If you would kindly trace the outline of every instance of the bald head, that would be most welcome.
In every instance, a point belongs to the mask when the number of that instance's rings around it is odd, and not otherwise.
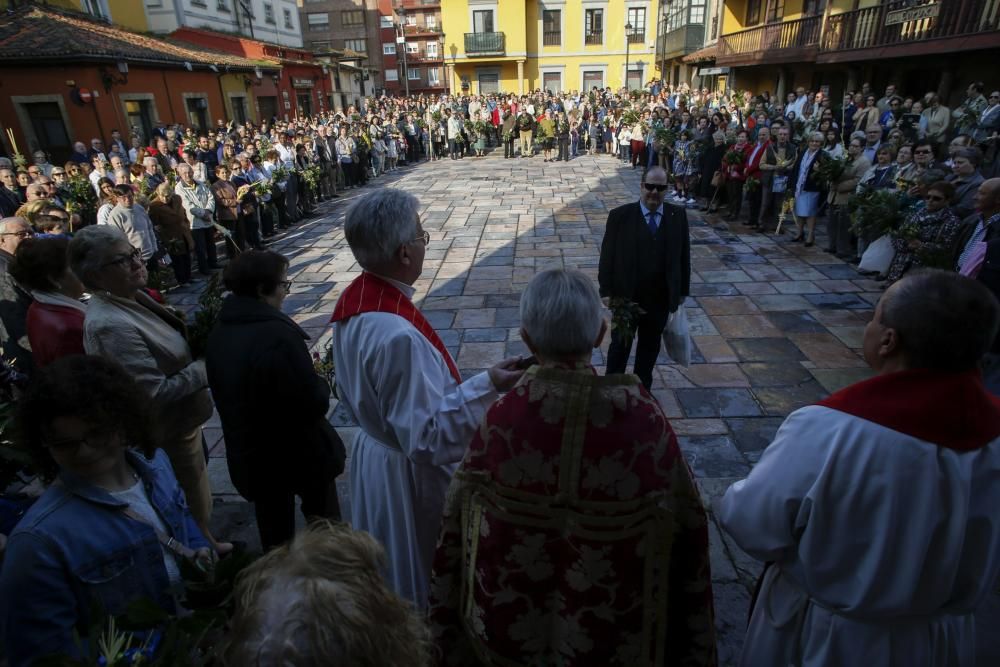
[[[657,166],[651,168],[643,175],[640,194],[640,200],[647,209],[651,211],[658,210],[661,206],[665,197],[668,180],[667,174],[663,168]]]
[[[991,178],[981,183],[974,197],[974,203],[975,209],[981,213],[983,217],[987,219],[1000,212],[1000,178]]]

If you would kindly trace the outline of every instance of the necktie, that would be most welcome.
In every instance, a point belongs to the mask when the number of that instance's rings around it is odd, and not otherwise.
[[[657,221],[658,211],[649,211],[647,219],[649,228],[652,234],[655,236],[657,232]]]
[[[960,256],[958,264],[958,270],[962,269],[976,244],[984,239],[987,229],[986,220],[978,224],[974,233],[965,247]]]

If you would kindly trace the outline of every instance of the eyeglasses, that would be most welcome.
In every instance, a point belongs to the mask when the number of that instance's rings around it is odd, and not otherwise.
[[[644,188],[649,192],[662,192],[667,189],[668,185],[664,184],[643,183]]]
[[[34,236],[34,232],[29,229],[16,232],[6,232],[0,233],[0,236],[16,236],[22,238],[22,239],[27,238]]]
[[[141,251],[138,249],[134,249],[129,255],[121,255],[115,259],[105,263],[102,267],[103,268],[114,266],[124,267],[132,264],[141,265],[142,261]]]
[[[931,154],[933,150],[927,149],[919,149],[914,152],[916,154]]]
[[[291,287],[294,281],[290,280],[286,280],[284,281],[280,281],[278,284],[284,289],[286,293],[290,292]]]
[[[424,231],[422,235],[416,238],[411,240],[410,242],[422,241],[423,245],[425,246],[429,245],[430,235],[428,231]]]
[[[63,171],[54,171],[50,174],[54,177],[57,176],[65,176],[67,172]]]

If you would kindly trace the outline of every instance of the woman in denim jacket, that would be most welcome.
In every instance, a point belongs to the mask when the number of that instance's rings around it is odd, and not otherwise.
[[[10,536],[0,578],[0,636],[12,667],[30,664],[45,654],[76,654],[75,629],[85,644],[98,638],[87,636],[94,602],[111,616],[123,613],[130,602],[147,597],[171,614],[179,611],[178,592],[182,588],[178,561],[187,558],[204,567],[211,563],[213,555],[192,517],[164,452],[157,449],[151,459],[127,445],[145,446],[150,438],[145,406],[150,400],[119,365],[104,358],[78,355],[58,359],[36,376],[19,406],[20,434],[46,476],[55,480],[21,520]]]

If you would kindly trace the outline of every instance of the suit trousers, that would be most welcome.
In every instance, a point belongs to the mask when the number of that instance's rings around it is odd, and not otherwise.
[[[634,371],[648,391],[652,389],[652,374],[662,343],[662,334],[665,328],[669,314],[666,308],[666,296],[659,305],[652,307],[647,304],[640,304],[646,312],[638,318],[635,338],[637,338]],[[617,331],[613,331],[607,358],[607,374],[625,373],[634,338],[624,336]]]
[[[275,483],[271,484],[253,499],[254,507],[263,550],[265,551],[285,543],[293,538],[295,530],[295,496],[301,497],[301,512],[308,522],[318,519],[342,520],[335,482],[322,480],[316,481],[310,480],[308,474],[303,474],[301,480],[291,486]]]
[[[290,222],[298,222],[299,218],[298,210],[299,186],[299,181],[298,176],[294,173],[290,173],[287,180],[287,184],[285,194],[285,204],[286,214]]]
[[[758,225],[761,220],[761,213],[763,201],[763,186],[759,182],[757,188],[753,191],[747,193],[747,199],[749,207],[749,217],[748,222],[750,226]]]
[[[739,217],[742,206],[743,189],[744,183],[742,180],[731,178],[725,181],[726,189],[727,205],[729,209],[729,216],[734,219]]]
[[[557,160],[562,161],[568,161],[569,157],[569,137],[561,137],[557,139],[557,147],[558,149]]]
[[[195,228],[191,230],[193,238],[195,242],[195,252],[199,271],[203,274],[208,274],[212,268],[218,268],[217,251],[214,238],[215,230],[214,226],[206,228]]]
[[[850,257],[854,257],[853,236],[850,228],[851,224],[850,217],[846,205],[832,205],[828,213],[827,222],[827,229],[829,238],[827,250],[836,254]]]
[[[511,158],[515,157],[515,151],[513,135],[512,137],[504,141],[504,158]]]

